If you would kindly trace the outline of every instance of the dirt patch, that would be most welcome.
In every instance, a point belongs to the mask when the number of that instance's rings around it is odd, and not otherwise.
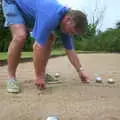
[[[0,120],[42,120],[45,116],[52,115],[56,115],[60,116],[64,120],[120,120],[120,63],[119,65],[120,58],[120,54],[80,54],[79,56],[82,64],[84,67],[87,73],[91,76],[91,80],[90,84],[82,84],[75,70],[71,65],[66,57],[62,57],[50,59],[48,64],[47,71],[50,75],[54,78],[56,72],[60,74],[60,78],[57,78],[57,82],[49,81],[49,85],[47,82],[47,89],[43,91],[38,90],[35,86],[33,81],[34,73],[33,62],[21,63],[19,66],[17,72],[17,79],[19,80],[22,90],[21,94],[10,94],[6,92],[5,81],[7,78],[7,65],[0,67],[0,111],[1,109],[0,116]],[[96,83],[94,73],[99,73],[103,80],[103,83]],[[108,84],[107,81],[108,78],[112,78],[115,80],[115,84]]]

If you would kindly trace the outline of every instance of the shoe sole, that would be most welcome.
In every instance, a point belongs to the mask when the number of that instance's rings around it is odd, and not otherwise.
[[[20,91],[20,90],[8,89],[7,88],[8,93],[19,93]]]

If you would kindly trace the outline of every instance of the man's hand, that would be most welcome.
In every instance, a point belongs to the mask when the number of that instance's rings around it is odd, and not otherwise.
[[[89,78],[84,71],[79,71],[78,73],[80,78],[83,83],[89,83]]]
[[[78,73],[80,78],[83,83],[89,83],[89,78],[84,71],[84,69],[83,69],[81,64],[80,63],[79,59],[75,51],[76,50],[66,50],[67,55],[71,63],[75,68]]]

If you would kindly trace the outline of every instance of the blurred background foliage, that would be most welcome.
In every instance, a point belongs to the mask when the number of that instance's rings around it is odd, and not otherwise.
[[[114,52],[120,52],[120,22],[119,20],[116,24],[116,26],[113,30],[113,28],[110,28],[103,32],[104,31],[101,31],[97,28],[99,23],[101,19],[101,14],[96,20],[94,19],[93,23],[88,25],[88,30],[86,34],[87,35],[81,36],[75,36],[75,46],[76,50],[87,51],[97,51]],[[2,9],[0,6],[0,52],[6,52],[8,49],[8,45],[10,44],[11,38],[10,31],[9,29],[4,27],[4,19]],[[29,35],[25,45],[23,49],[25,51],[32,51],[32,47],[34,40]],[[60,36],[58,32],[57,31],[55,32],[56,36],[56,41],[54,43],[54,49],[60,48],[64,47],[61,44]],[[1,7],[1,3],[0,5]],[[103,12],[102,13],[103,15]]]

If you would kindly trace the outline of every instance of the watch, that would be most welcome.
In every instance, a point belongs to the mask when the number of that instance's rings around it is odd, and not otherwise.
[[[84,69],[85,68],[81,67],[76,71],[79,72],[84,71]]]

